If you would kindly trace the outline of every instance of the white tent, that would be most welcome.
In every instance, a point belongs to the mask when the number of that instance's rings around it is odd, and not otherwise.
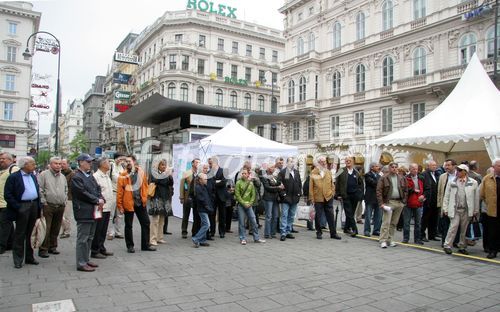
[[[410,146],[416,148],[446,153],[472,151],[482,151],[486,149],[491,159],[500,157],[500,93],[490,79],[475,53],[454,90],[442,103],[430,113],[420,120],[403,129],[381,138],[374,140],[373,144],[380,146]]]

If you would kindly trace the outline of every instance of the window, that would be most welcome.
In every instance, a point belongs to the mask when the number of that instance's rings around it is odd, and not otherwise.
[[[9,22],[9,27],[8,29],[9,35],[16,35],[17,33],[17,23],[11,22]]]
[[[394,62],[392,58],[390,57],[385,57],[383,61],[382,72],[383,70],[383,85],[384,87],[389,86],[391,86],[394,78]]]
[[[319,77],[317,74],[315,77],[315,98],[317,101],[318,97],[319,83],[319,81],[318,83]]]
[[[188,101],[188,87],[187,83],[182,83],[180,89],[181,87],[181,96],[180,100],[183,101]]]
[[[264,111],[264,96],[262,95],[261,94],[258,98],[258,110],[260,111]]]
[[[332,97],[340,97],[341,95],[341,76],[339,71],[335,71],[332,76]]]
[[[356,68],[356,92],[364,92],[365,90],[365,67],[363,64],[359,64]]]
[[[14,135],[0,134],[0,147],[5,148],[15,148],[15,142],[16,136]]]
[[[183,38],[183,35],[181,34],[176,34],[175,37],[175,42],[178,43],[182,42]]]
[[[412,104],[412,111],[413,119],[413,123],[419,120],[425,116],[425,103],[415,103],[417,104]]]
[[[495,38],[494,31],[495,33],[495,28],[493,25],[487,32],[486,40],[487,42],[487,57],[490,58],[494,57],[494,44]],[[497,56],[500,56],[500,24],[496,27],[498,28],[497,33]]]
[[[7,61],[12,62],[16,62],[17,49],[18,48],[9,46],[8,48],[7,46]]]
[[[13,102],[5,102],[4,105],[4,112],[3,119],[6,120],[13,120],[14,104]]]
[[[312,31],[309,35],[309,51],[315,50],[315,36],[313,32]]]
[[[198,74],[204,74],[205,72],[205,60],[201,59],[199,59],[198,62]]]
[[[358,135],[363,134],[364,132],[364,112],[356,112],[354,117],[355,121],[355,134]]]
[[[11,74],[6,74],[5,77],[5,90],[10,91],[14,91],[15,89],[15,75]]]
[[[251,110],[251,95],[248,93],[246,93],[244,97],[244,106],[245,110]]]
[[[199,35],[199,37],[198,46],[201,47],[205,48],[206,46],[206,36],[204,35]]]
[[[216,92],[216,105],[219,106],[223,106],[223,91],[221,89],[217,89]]]
[[[336,116],[331,116],[331,136],[334,137],[339,137],[340,133],[340,118],[337,114]]]
[[[299,37],[297,40],[297,55],[301,55],[304,54],[304,41],[302,37]]]
[[[305,101],[306,99],[306,81],[305,77],[301,76],[299,80],[299,101]]]
[[[175,90],[176,88],[175,83],[172,82],[168,84],[167,91],[167,98],[171,99],[175,99]]]
[[[232,44],[232,53],[234,54],[238,54],[238,42],[233,41]]]
[[[224,51],[224,39],[220,38],[218,38],[218,50],[220,51]]]
[[[273,72],[271,72],[271,81],[272,87],[277,81],[277,73]]]
[[[264,136],[264,127],[262,126],[258,126],[257,129],[257,134],[262,137]]]
[[[333,49],[339,49],[341,46],[341,25],[339,22],[335,22],[333,26],[333,36],[332,40],[333,44]]]
[[[231,78],[236,79],[237,79],[238,73],[238,66],[236,65],[231,65]]]
[[[276,141],[277,139],[277,128],[275,124],[271,124],[270,133],[270,140]]]
[[[217,62],[217,76],[218,78],[222,78],[223,76],[223,63],[221,62]]]
[[[171,54],[170,56],[169,54],[169,69],[172,70],[176,70],[176,55]]]
[[[383,3],[382,10],[382,21],[383,31],[393,28],[393,4],[392,0],[387,0]]]
[[[258,78],[261,83],[264,83],[266,81],[265,76],[265,71],[263,70],[259,70],[259,78]]]
[[[189,56],[187,55],[183,55],[182,63],[181,67],[182,65],[182,70],[186,71],[189,70]]]
[[[265,60],[265,48],[260,48],[259,53],[259,57],[261,60]]]
[[[246,47],[246,56],[251,57],[252,57],[252,45],[247,44]]]
[[[413,17],[415,20],[418,19],[422,18],[426,16],[426,0],[413,0]]]
[[[476,37],[473,33],[469,33],[464,35],[460,41],[459,49],[460,53],[460,60],[461,64],[467,64],[476,50]]]
[[[309,16],[313,15],[314,13],[314,7],[309,7]]]
[[[272,62],[278,62],[278,51],[274,50],[272,52]]]
[[[414,76],[422,75],[426,74],[426,52],[424,48],[423,47],[419,47],[414,51],[413,56],[413,64]]]
[[[297,121],[292,123],[292,140],[294,141],[298,141],[300,138],[300,123]]]
[[[288,103],[290,104],[295,102],[295,84],[293,80],[290,80],[288,84]]]
[[[233,90],[230,94],[230,107],[236,109],[237,107],[237,93],[234,91]]]
[[[314,140],[315,138],[315,120],[313,119],[311,119],[307,121],[307,139],[310,140]]]
[[[384,107],[386,108],[382,108],[381,116],[382,118],[381,122],[382,126],[382,132],[392,132],[392,107]]]
[[[356,19],[356,40],[361,40],[365,38],[365,16],[363,12],[361,12],[357,14]]]
[[[204,88],[200,86],[200,87],[197,88],[196,99],[196,103],[199,104],[205,104],[204,101]]]
[[[245,70],[245,80],[248,82],[252,81],[251,80],[251,69],[250,67],[246,67]]]
[[[303,13],[301,12],[299,12],[297,16],[297,20],[300,21],[303,19]]]
[[[271,113],[276,114],[278,113],[277,100],[277,98],[273,96],[271,100]]]

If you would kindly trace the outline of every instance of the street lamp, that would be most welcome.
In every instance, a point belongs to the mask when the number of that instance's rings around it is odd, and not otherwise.
[[[40,122],[40,113],[35,109],[34,109],[31,108],[27,110],[25,114],[25,121],[28,122],[29,122],[29,112],[32,111],[36,112],[37,114],[37,137],[36,152],[38,156],[39,150],[39,140]]]
[[[59,149],[58,150],[59,140],[59,108],[60,102],[59,104],[60,98],[60,58],[61,54],[60,52],[61,48],[60,41],[52,34],[48,32],[44,31],[39,31],[30,35],[27,40],[25,52],[23,54],[24,60],[29,60],[32,56],[29,49],[29,40],[34,36],[41,33],[46,34],[52,37],[56,40],[57,44],[57,50],[54,50],[57,52],[58,56],[57,82],[56,100],[55,115],[56,113],[55,128],[55,143],[54,145],[55,155],[58,155]],[[53,49],[52,53],[55,53]]]

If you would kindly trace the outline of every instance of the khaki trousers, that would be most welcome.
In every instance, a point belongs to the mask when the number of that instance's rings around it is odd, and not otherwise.
[[[62,234],[70,234],[71,230],[72,217],[71,219],[71,217],[73,213],[73,207],[72,202],[71,200],[67,200],[65,208],[62,223],[61,225],[62,229]]]
[[[383,210],[382,224],[380,236],[379,242],[383,242],[390,243],[394,237],[394,233],[404,206],[402,202],[398,200],[388,200],[390,201],[386,204],[393,209],[389,211]]]
[[[161,214],[162,215],[157,215],[151,216],[150,235],[150,242],[151,244],[156,243],[159,241],[163,240],[163,228],[165,220],[165,215]]]
[[[459,226],[460,226],[459,241],[458,245],[460,249],[464,249],[468,246],[465,243],[465,237],[469,221],[467,210],[456,210],[453,218],[450,218],[450,225],[443,246],[445,248],[450,248],[450,244],[454,241]]]

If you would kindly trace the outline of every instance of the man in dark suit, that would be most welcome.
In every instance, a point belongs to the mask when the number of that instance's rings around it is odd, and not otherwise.
[[[370,171],[364,176],[365,180],[366,189],[364,198],[365,202],[365,214],[364,235],[370,237],[372,216],[373,216],[373,235],[378,236],[380,235],[381,221],[381,217],[382,213],[380,207],[377,202],[376,191],[377,184],[380,178],[380,164],[376,163],[370,163]]]
[[[295,165],[295,160],[291,157],[289,157],[285,168],[280,171],[279,178],[283,185],[284,186],[282,198],[282,206],[280,228],[280,240],[285,242],[286,238],[293,239],[295,238],[292,233],[292,228],[298,203],[302,194],[302,184],[300,174]]]
[[[37,179],[33,173],[36,168],[36,164],[34,159],[30,157],[21,157],[18,161],[20,170],[12,174],[7,178],[4,195],[7,203],[8,215],[11,220],[16,222],[16,226],[14,234],[13,251],[14,268],[21,269],[24,258],[26,264],[38,265],[39,263],[34,257],[31,245],[31,235],[37,218],[40,218],[42,206],[40,200],[40,194]]]
[[[436,237],[438,217],[439,213],[439,209],[437,207],[437,200],[438,182],[439,177],[436,172],[437,166],[436,161],[430,160],[427,164],[427,168],[423,174],[424,190],[424,195],[426,199],[423,204],[423,208],[422,223],[421,233],[422,241],[434,240],[439,241]],[[426,230],[428,235],[425,234]]]
[[[223,170],[219,165],[219,161],[217,157],[212,157],[208,159],[208,163],[210,167],[209,178],[212,178],[215,183],[215,204],[214,209],[218,210],[218,218],[219,222],[218,231],[221,239],[225,237],[226,219],[226,202],[228,198],[226,183],[226,178],[224,177]],[[215,232],[215,221],[211,226],[210,230],[213,235]],[[216,211],[212,214],[215,216]]]

